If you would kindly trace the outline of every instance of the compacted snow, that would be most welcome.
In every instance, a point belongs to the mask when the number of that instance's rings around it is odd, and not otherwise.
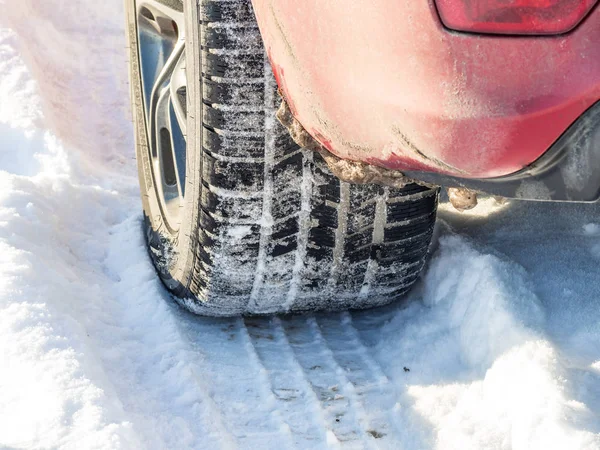
[[[360,313],[253,319],[214,319],[191,316],[175,305],[157,280],[144,249],[128,101],[126,57],[121,1],[0,0],[0,448],[145,449],[289,448],[498,449],[600,449],[600,208],[594,205],[561,205],[512,202],[499,204],[488,198],[474,211],[460,215],[443,203],[438,235],[427,272],[406,303]]]

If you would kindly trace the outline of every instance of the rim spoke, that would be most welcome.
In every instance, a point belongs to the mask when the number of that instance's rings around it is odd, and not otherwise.
[[[151,98],[150,117],[155,118],[159,113],[158,109],[159,95],[164,95],[165,91],[170,96],[170,90],[166,89],[171,73],[182,55],[184,47],[184,43],[178,43],[176,47],[165,63],[158,76],[153,86],[150,98]],[[152,136],[156,135],[154,129],[150,131]],[[154,142],[158,142],[155,139]]]
[[[166,87],[160,94],[157,104],[157,113],[155,117],[155,137],[157,144],[158,155],[156,163],[161,170],[162,175],[162,182],[164,185],[165,194],[170,193],[172,198],[173,188],[177,183],[176,171],[174,169],[173,148],[171,124],[169,118],[169,91]]]
[[[181,55],[174,68],[171,76],[170,87],[170,94],[173,107],[178,124],[184,137],[186,136],[187,123],[186,104],[186,77],[185,54],[185,50]]]
[[[169,97],[169,117],[168,119],[170,124],[173,159],[177,176],[177,185],[179,190],[179,194],[183,199],[185,192],[186,166],[187,153],[185,137],[181,129],[177,120],[172,97]]]
[[[159,185],[169,213],[175,215],[180,205],[180,200],[182,196],[181,185],[181,181],[177,167],[176,148],[174,140],[174,132],[170,116],[170,93],[168,88],[164,88],[160,95],[157,104],[157,113],[155,123],[157,150],[157,157],[154,163],[155,167],[161,176]]]
[[[150,11],[152,17],[144,16],[151,21],[158,31],[162,33],[166,29],[171,28],[171,24],[168,24],[167,20],[170,21],[175,22],[180,39],[182,39],[185,28],[185,24],[183,10],[180,11],[157,0],[138,0],[138,9],[145,8]]]

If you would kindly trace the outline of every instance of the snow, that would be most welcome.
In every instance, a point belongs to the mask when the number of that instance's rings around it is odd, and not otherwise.
[[[212,319],[192,316],[175,305],[157,280],[144,249],[128,101],[121,1],[0,0],[0,333],[0,448],[133,449],[280,448],[525,449],[600,449],[600,319],[598,269],[600,250],[600,208],[596,205],[525,203],[483,199],[481,207],[461,214],[442,204],[437,238],[427,272],[406,303],[364,312],[258,319]],[[230,238],[241,239],[247,230],[239,226]]]
[[[389,359],[389,372],[400,378],[404,366],[418,367],[419,375],[408,374],[407,400],[436,429],[435,448],[592,448],[598,444],[598,435],[580,425],[594,421],[595,411],[587,406],[585,398],[575,399],[568,392],[582,387],[572,385],[559,350],[544,332],[545,310],[528,281],[526,271],[514,263],[477,251],[463,239],[456,236],[445,236],[440,239],[440,251],[432,262],[423,284],[423,302],[398,315],[384,327],[378,347],[381,361]]]

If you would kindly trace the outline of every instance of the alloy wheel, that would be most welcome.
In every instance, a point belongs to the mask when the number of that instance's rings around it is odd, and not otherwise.
[[[185,53],[185,23],[182,4],[176,0],[137,0],[138,39],[146,128],[148,136],[150,158],[157,194],[165,220],[165,224],[172,233],[178,230],[185,196],[186,162],[187,92]]]

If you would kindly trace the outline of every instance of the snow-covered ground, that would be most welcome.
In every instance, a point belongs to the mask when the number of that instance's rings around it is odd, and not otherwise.
[[[129,111],[121,0],[0,0],[0,448],[145,449],[289,448],[496,449],[600,449],[600,208],[595,205],[567,205],[512,202],[500,205],[488,198],[472,213],[459,214],[442,204],[438,239],[426,275],[405,304],[358,313],[258,319],[214,319],[194,317],[175,306],[157,280],[144,250]]]

